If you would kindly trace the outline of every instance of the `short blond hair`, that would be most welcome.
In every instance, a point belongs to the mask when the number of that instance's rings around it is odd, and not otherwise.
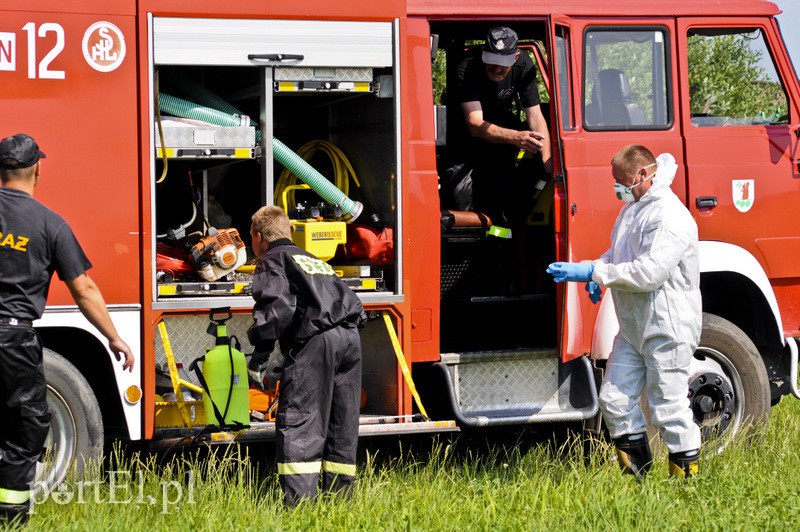
[[[253,229],[258,232],[267,243],[271,243],[279,239],[286,238],[291,239],[291,224],[289,219],[285,212],[278,206],[273,205],[260,208],[251,218]]]
[[[628,174],[635,173],[641,168],[656,163],[656,159],[649,149],[641,145],[630,144],[621,149],[612,159],[611,164],[618,167]]]
[[[0,183],[5,184],[12,180],[28,180],[34,178],[36,167],[38,163],[36,163],[30,166],[22,168],[0,168]]]

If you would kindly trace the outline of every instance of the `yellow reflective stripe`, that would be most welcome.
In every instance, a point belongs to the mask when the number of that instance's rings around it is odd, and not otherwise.
[[[302,462],[278,463],[278,474],[281,475],[310,474],[319,474],[322,468],[322,464],[321,460],[316,462]]]
[[[20,491],[0,488],[0,502],[4,503],[13,504],[22,504],[26,502],[30,499],[31,495],[31,490]]]
[[[328,461],[323,461],[322,466],[323,471],[336,474],[341,475],[355,476],[356,470],[356,466],[353,464],[347,464]]]

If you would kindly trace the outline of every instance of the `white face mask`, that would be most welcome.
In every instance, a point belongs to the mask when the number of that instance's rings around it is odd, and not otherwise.
[[[614,183],[614,192],[617,198],[622,201],[627,203],[631,203],[635,201],[635,198],[632,192],[632,189],[640,185],[646,181],[654,177],[655,172],[638,183],[636,183],[630,187],[626,187],[623,185],[617,182]],[[642,168],[644,169],[657,165],[653,163]]]

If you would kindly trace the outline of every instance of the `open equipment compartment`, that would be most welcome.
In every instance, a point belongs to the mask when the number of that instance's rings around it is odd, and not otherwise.
[[[285,208],[293,220],[295,243],[327,261],[366,302],[396,301],[400,293],[399,227],[400,167],[397,61],[394,43],[397,23],[152,17],[152,162],[154,274],[153,297],[156,308],[250,307],[249,286],[254,257],[250,247],[250,216],[262,205],[277,204]]]

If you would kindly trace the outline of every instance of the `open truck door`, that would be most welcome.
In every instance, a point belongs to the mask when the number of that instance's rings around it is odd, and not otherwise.
[[[558,94],[560,166],[556,173],[556,218],[557,260],[577,262],[596,259],[608,249],[614,220],[623,205],[614,195],[610,161],[621,148],[629,144],[643,144],[656,154],[670,152],[680,167],[672,188],[680,198],[685,198],[683,151],[678,122],[678,95],[670,88],[677,73],[674,48],[674,20],[665,18],[641,19],[603,19],[602,23],[556,16],[552,19],[552,37],[556,52],[554,85]],[[610,294],[605,290],[603,300],[597,307],[591,304],[583,283],[565,283],[559,290],[561,359],[567,361],[588,353],[597,358],[606,358],[618,328]]]
[[[586,356],[562,361],[557,345],[555,288],[545,270],[555,255],[552,207],[554,196],[552,179],[537,155],[515,154],[514,177],[521,184],[518,196],[507,195],[505,206],[519,202],[524,214],[514,219],[511,234],[504,238],[480,225],[459,227],[446,224],[447,211],[443,211],[441,258],[440,361],[434,365],[440,369],[455,419],[463,426],[528,424],[558,421],[578,421],[593,417],[597,411],[597,395],[590,361]],[[459,74],[480,60],[481,45],[491,27],[510,26],[519,36],[519,49],[530,58],[538,80],[539,107],[553,135],[556,112],[551,61],[553,50],[545,15],[524,21],[489,18],[430,20],[431,42],[437,43],[436,56],[445,87],[437,114],[439,130],[447,133],[437,139],[437,158],[439,165],[443,210],[449,198],[446,193],[454,163],[476,163],[463,154],[464,146],[475,146],[469,137],[459,96]],[[479,180],[493,177],[486,168],[476,164]],[[521,126],[526,118],[520,107],[518,116]]]

